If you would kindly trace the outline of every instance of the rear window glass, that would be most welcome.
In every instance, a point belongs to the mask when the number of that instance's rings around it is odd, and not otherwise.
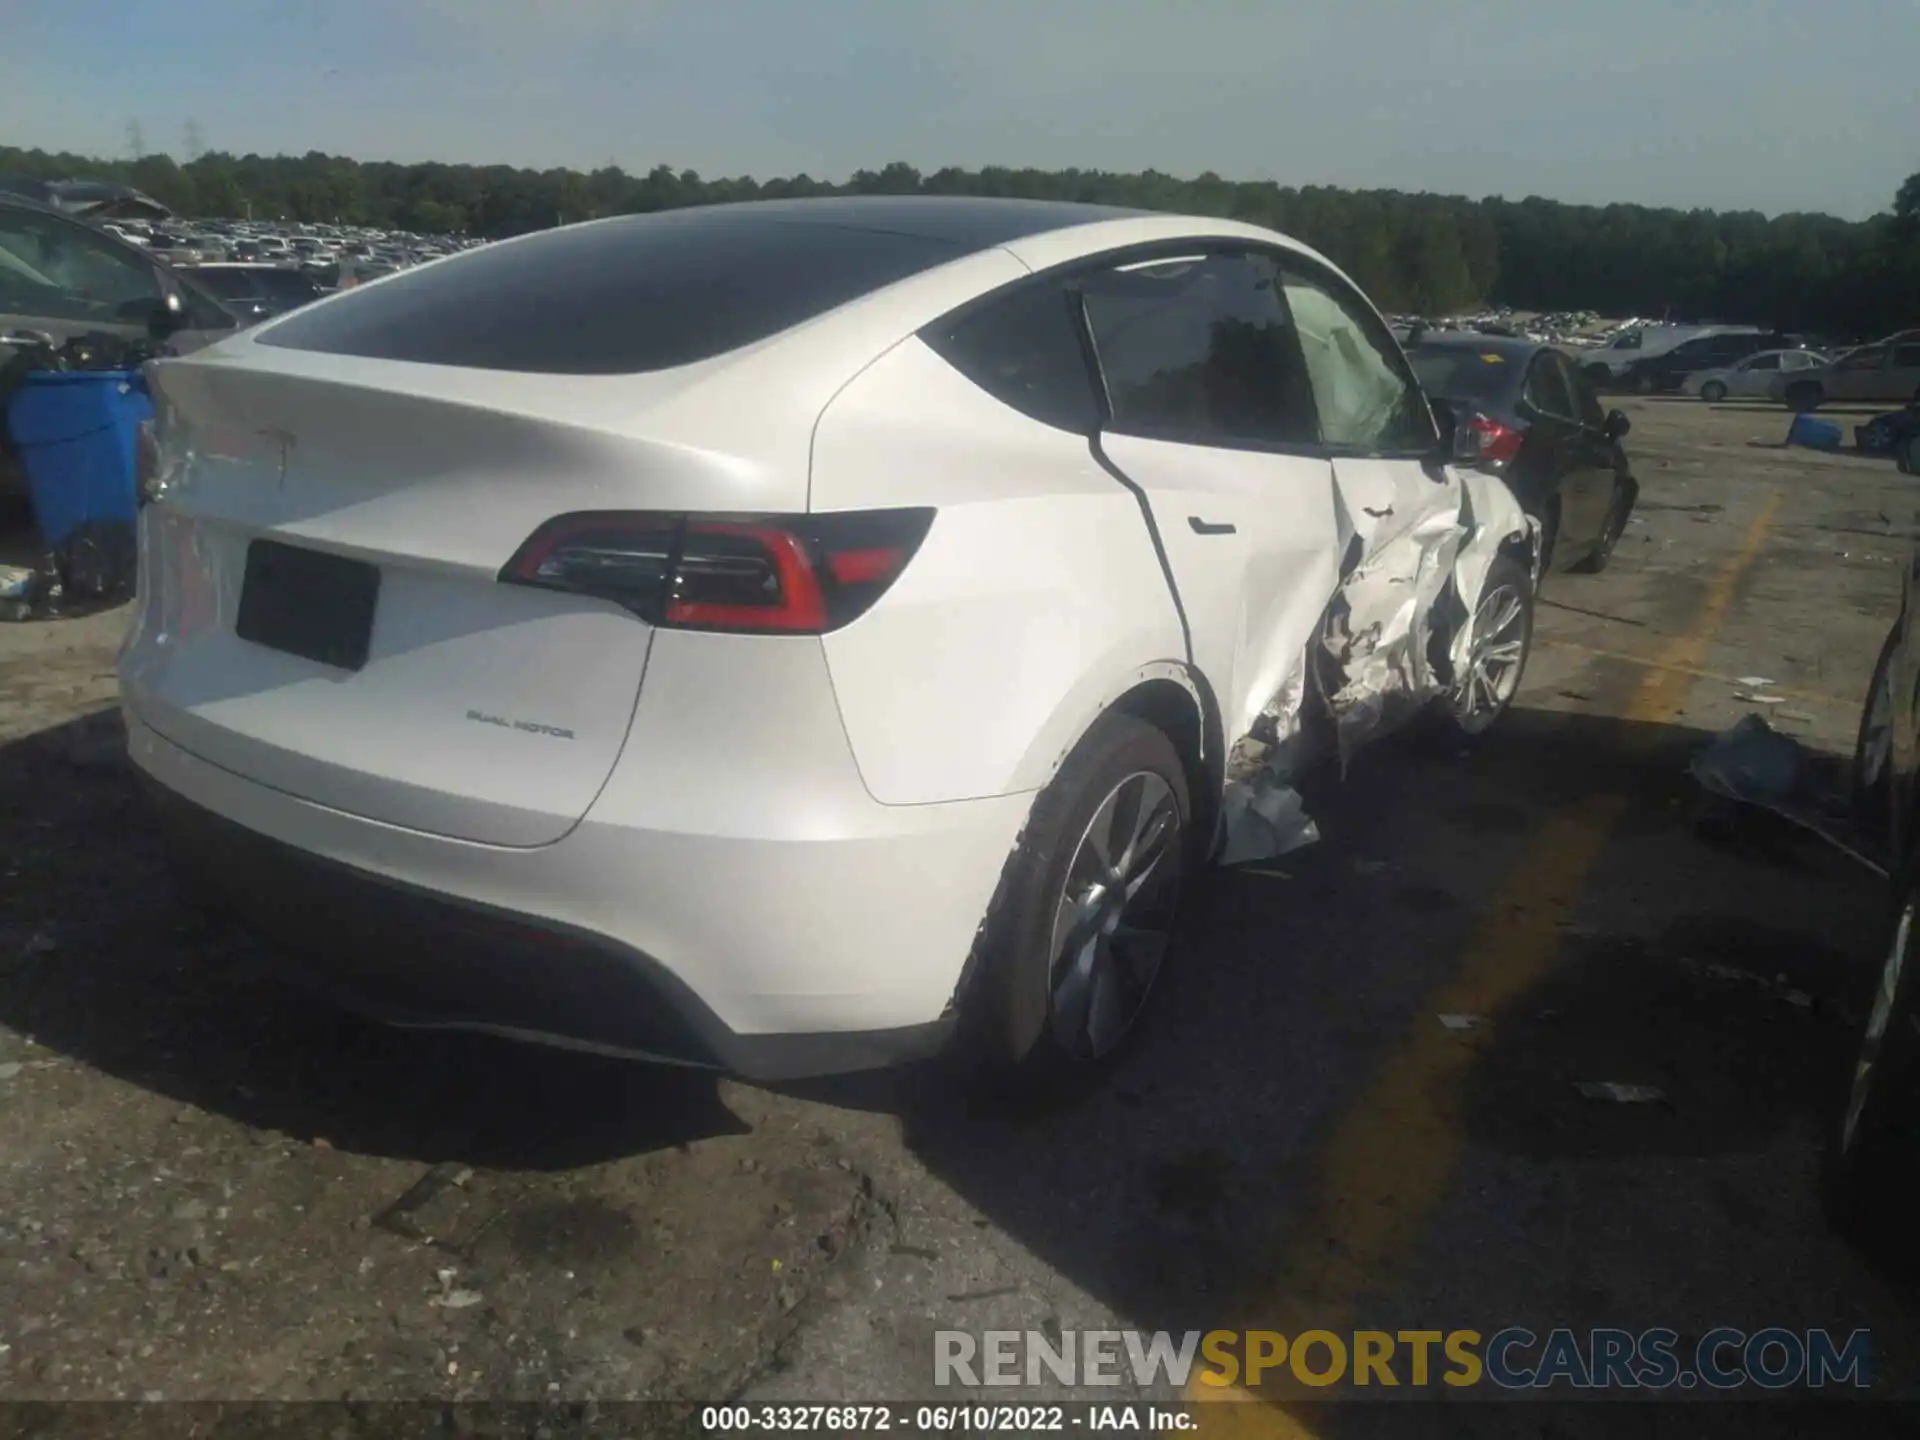
[[[282,300],[311,299],[319,292],[314,280],[299,271],[279,270],[255,271],[255,279],[263,293],[272,298]]]
[[[703,360],[763,339],[893,282],[957,258],[965,251],[950,242],[898,233],[690,210],[565,228],[463,253],[294,315],[259,333],[259,343],[300,350],[523,373],[618,374],[660,370]]]
[[[251,299],[255,293],[252,281],[246,272],[197,269],[190,272],[192,278],[205,288],[222,299]]]
[[[969,379],[1007,405],[1045,424],[1087,435],[1098,427],[1100,418],[1092,378],[1081,346],[1067,291],[1056,283],[1023,284],[978,306],[929,326],[920,333],[924,341]]]
[[[1408,358],[1424,390],[1431,396],[1442,399],[1493,402],[1505,401],[1516,391],[1525,368],[1523,359],[1491,351],[1449,346],[1443,347],[1413,348]]]

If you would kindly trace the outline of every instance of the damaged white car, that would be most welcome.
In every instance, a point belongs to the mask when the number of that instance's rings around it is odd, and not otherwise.
[[[158,430],[145,455],[140,611],[119,667],[133,760],[151,784],[183,867],[274,939],[290,976],[397,1024],[456,1027],[774,1077],[874,1066],[968,1040],[1016,1074],[1090,1071],[1127,1039],[1165,958],[1184,872],[1284,850],[1312,837],[1289,781],[1320,747],[1342,752],[1424,709],[1478,733],[1509,705],[1530,644],[1537,536],[1498,479],[1447,467],[1448,444],[1381,317],[1333,265],[1280,235],[1230,222],[1006,200],[874,197],[720,207],[580,224],[488,247],[345,293],[154,370]]]

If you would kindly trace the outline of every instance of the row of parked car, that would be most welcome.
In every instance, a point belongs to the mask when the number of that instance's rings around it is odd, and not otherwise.
[[[1900,404],[1920,400],[1920,330],[1904,330],[1872,343],[1834,351],[1813,346],[1805,336],[1740,328],[1723,328],[1699,334],[1616,367],[1617,362],[1599,359],[1583,362],[1591,379],[1641,393],[1688,393],[1713,402],[1735,397],[1768,398],[1802,414],[1828,403],[1877,402]]]

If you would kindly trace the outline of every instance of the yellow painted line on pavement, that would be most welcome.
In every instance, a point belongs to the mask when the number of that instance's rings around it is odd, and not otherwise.
[[[1834,704],[1851,710],[1860,704],[1860,696],[1842,697],[1822,692],[1785,687],[1771,683],[1762,687],[1747,687],[1739,678],[1691,666],[1675,664],[1663,658],[1642,656],[1587,645],[1562,639],[1543,637],[1537,643],[1543,647],[1566,650],[1644,668],[1674,670],[1693,678],[1723,683],[1737,688],[1817,704]]]
[[[1270,1280],[1274,1298],[1253,1323],[1291,1337],[1309,1329],[1351,1331],[1357,1307],[1413,1249],[1451,1184],[1462,1149],[1463,1089],[1478,1055],[1472,1035],[1416,1022],[1326,1143],[1311,1197],[1287,1228],[1292,1239],[1279,1273]],[[1490,902],[1455,974],[1420,1006],[1423,1021],[1438,1013],[1492,1015],[1533,985],[1558,953],[1563,925],[1572,919],[1610,832],[1630,803],[1625,794],[1597,795],[1553,816]],[[1749,570],[1764,546],[1781,497],[1773,491],[1710,586],[1691,627],[1667,643],[1621,713],[1632,734],[1648,736],[1679,709]],[[1200,1384],[1198,1371],[1187,1387],[1188,1400],[1256,1402],[1206,1405],[1199,1414],[1207,1434],[1271,1439],[1314,1436],[1314,1407],[1281,1397],[1281,1385],[1259,1391]],[[1293,1398],[1310,1393],[1296,1386],[1283,1392]]]

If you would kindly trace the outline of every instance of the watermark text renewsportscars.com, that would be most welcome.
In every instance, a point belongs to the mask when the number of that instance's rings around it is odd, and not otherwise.
[[[1507,1390],[1707,1390],[1867,1387],[1873,1382],[1871,1332],[1718,1327],[1692,1338],[1671,1329],[1557,1328],[1541,1333],[1516,1325],[1488,1333],[1476,1330],[1232,1331],[1147,1332],[1123,1330],[934,1332],[934,1380],[937,1387],[1118,1386],[1221,1389],[1287,1382],[1318,1388],[1494,1387]]]

